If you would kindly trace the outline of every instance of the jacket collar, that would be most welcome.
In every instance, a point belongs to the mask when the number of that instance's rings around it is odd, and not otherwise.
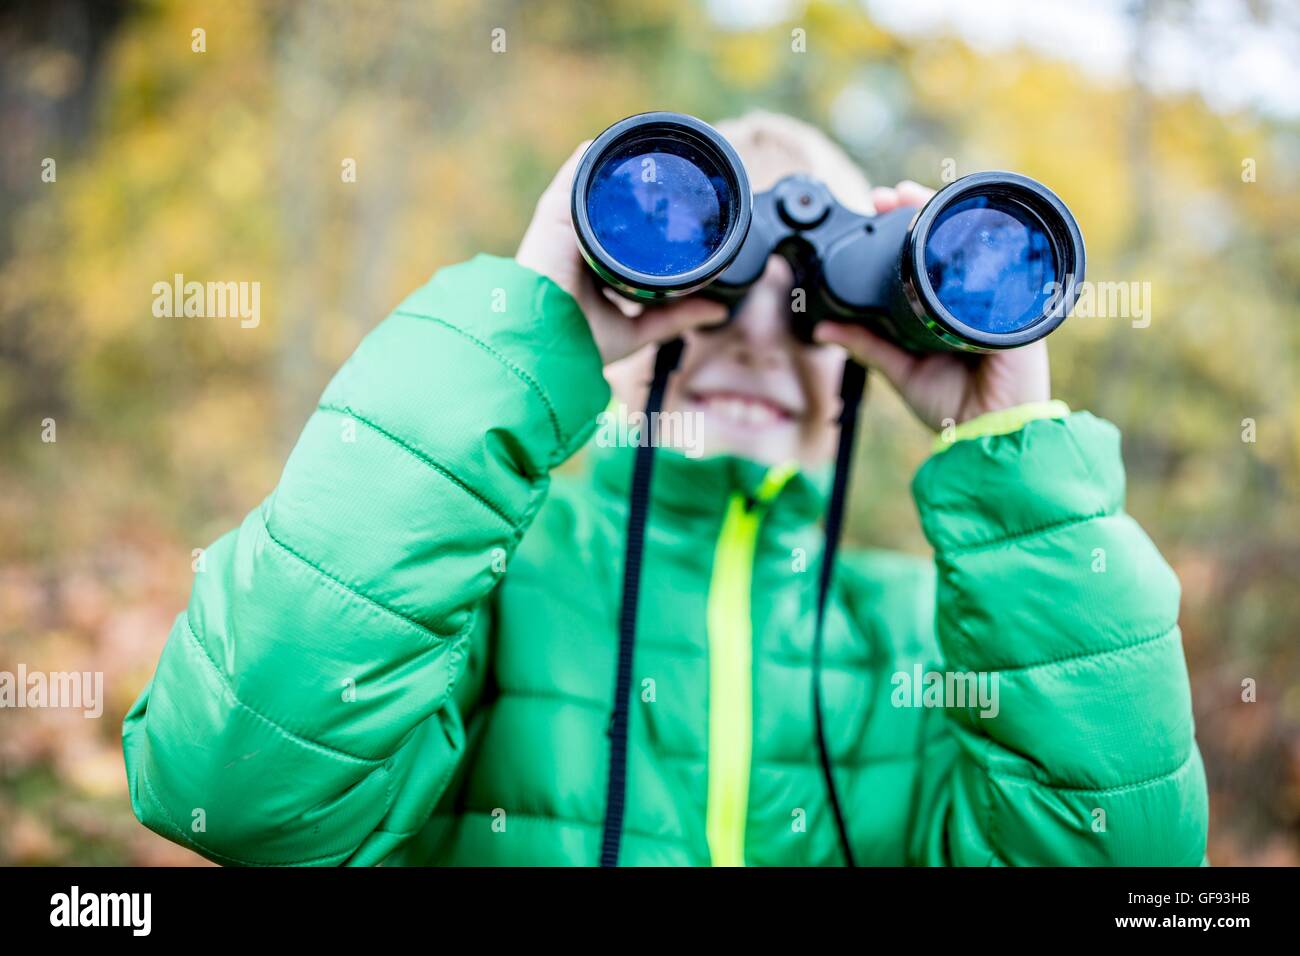
[[[721,522],[732,495],[738,493],[753,501],[763,501],[768,507],[767,522],[791,529],[814,525],[823,515],[830,483],[830,469],[813,472],[795,471],[786,478],[780,466],[774,468],[732,455],[691,458],[678,449],[660,448],[656,450],[650,502],[657,513],[668,512],[682,517],[711,519]],[[594,481],[606,494],[625,500],[629,494],[636,447],[612,447],[593,442],[588,447]]]

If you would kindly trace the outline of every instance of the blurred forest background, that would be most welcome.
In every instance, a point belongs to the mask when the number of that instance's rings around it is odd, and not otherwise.
[[[140,827],[129,812],[119,740],[120,717],[149,678],[173,616],[186,604],[193,552],[238,522],[273,486],[292,442],[329,375],[403,294],[439,268],[481,250],[511,255],[542,187],[576,143],[626,114],[665,107],[717,119],[758,107],[788,112],[827,128],[880,184],[910,178],[938,186],[944,167],[1019,169],[1052,185],[1076,211],[1088,242],[1090,280],[1151,282],[1152,323],[1079,317],[1051,340],[1057,396],[1116,421],[1124,432],[1130,508],[1183,579],[1182,623],[1211,790],[1211,862],[1295,866],[1300,856],[1300,82],[1279,68],[1300,63],[1300,17],[1292,4],[1226,0],[811,2],[792,0],[533,2],[133,2],[0,2],[0,669],[103,670],[108,700],[102,720],[58,710],[0,712],[0,863],[201,863]],[[931,442],[884,387],[874,389],[864,428],[850,538],[924,552],[907,484]],[[154,318],[152,285],[173,277],[261,282],[263,319],[255,330],[231,320]],[[1258,701],[1242,702],[1245,678],[1257,680]],[[56,160],[56,181],[42,181],[44,159]],[[345,159],[356,160],[356,183],[340,176]],[[42,441],[45,419],[56,421],[56,442]]]

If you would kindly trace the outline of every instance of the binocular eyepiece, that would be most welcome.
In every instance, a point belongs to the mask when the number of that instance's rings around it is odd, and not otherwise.
[[[872,217],[840,205],[825,185],[805,174],[785,177],[770,190],[754,197],[742,161],[728,142],[708,124],[682,113],[654,112],[626,118],[603,132],[586,151],[576,172],[572,197],[573,222],[581,251],[598,278],[622,294],[640,300],[663,300],[699,293],[736,307],[765,270],[769,256],[779,254],[790,263],[796,281],[790,316],[794,335],[811,342],[813,328],[822,318],[863,325],[913,351],[984,351],[1018,347],[1044,337],[1064,321],[1080,294],[1085,264],[1084,243],[1076,220],[1061,200],[1042,184],[1016,173],[986,172],[965,176],[942,189],[921,209],[902,208]]]

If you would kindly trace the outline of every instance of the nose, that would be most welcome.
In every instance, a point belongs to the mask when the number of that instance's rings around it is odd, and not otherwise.
[[[722,330],[727,346],[738,360],[754,368],[774,367],[781,363],[783,350],[793,342],[789,326],[792,274],[788,263],[779,256],[771,256],[763,275],[753,286],[743,300],[734,320]]]

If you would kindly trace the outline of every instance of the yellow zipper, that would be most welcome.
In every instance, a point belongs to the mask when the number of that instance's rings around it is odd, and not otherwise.
[[[768,505],[797,472],[797,465],[792,462],[769,469],[752,500],[740,493],[731,497],[717,542],[707,608],[710,679],[708,771],[706,834],[713,866],[743,866],[752,751],[752,632],[751,601],[754,560],[760,524]]]

